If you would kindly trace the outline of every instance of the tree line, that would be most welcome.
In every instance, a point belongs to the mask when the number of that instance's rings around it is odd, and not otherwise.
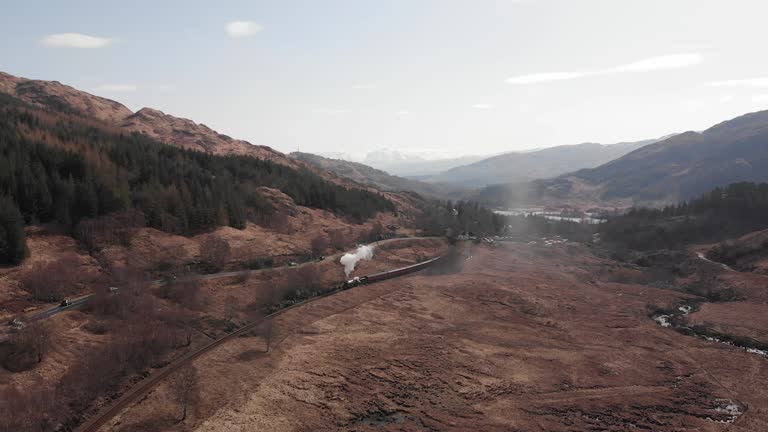
[[[476,237],[506,235],[521,238],[536,238],[544,236],[559,235],[577,241],[590,241],[595,230],[593,225],[564,220],[557,221],[547,219],[542,216],[532,215],[501,215],[476,202],[464,201],[433,202],[427,205],[417,223],[425,236],[446,236],[451,240],[462,234]]]
[[[443,202],[434,201],[425,204],[417,221],[417,225],[425,236],[443,236],[454,237],[461,234],[474,235],[494,235],[502,233],[506,224],[505,216],[497,214],[476,202],[464,201],[447,201]]]
[[[381,211],[395,211],[394,205],[381,194],[362,189],[348,188],[328,182],[307,169],[298,169],[247,156],[219,156],[168,146],[136,133],[126,134],[97,127],[75,117],[55,116],[26,109],[0,97],[0,262],[16,263],[23,259],[24,244],[19,222],[19,213],[24,224],[55,223],[73,234],[81,221],[132,209],[140,211],[147,226],[174,233],[188,235],[207,231],[225,225],[240,229],[244,228],[247,221],[263,224],[281,216],[257,188],[264,187],[278,189],[290,196],[298,205],[327,210],[358,224]]]
[[[659,208],[633,208],[624,214],[610,217],[599,229],[604,240],[610,243],[635,249],[647,249],[676,248],[682,245],[695,242],[714,242],[741,235],[758,230],[768,228],[768,184],[762,183],[740,182],[716,188],[695,199]]]

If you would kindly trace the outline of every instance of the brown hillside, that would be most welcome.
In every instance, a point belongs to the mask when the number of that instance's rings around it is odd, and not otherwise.
[[[61,112],[67,112],[80,115],[103,122],[106,126],[144,134],[156,140],[178,147],[220,155],[245,155],[267,160],[294,168],[302,168],[310,170],[324,179],[343,186],[365,188],[365,186],[326,170],[295,159],[267,146],[256,145],[221,134],[205,125],[197,123],[192,120],[176,117],[151,108],[143,108],[134,113],[123,105],[115,101],[88,93],[55,81],[33,80],[0,72],[0,92],[9,94],[33,106]]]
[[[11,95],[23,101],[35,106],[52,108],[60,110],[67,108],[88,117],[94,118],[109,123],[116,123],[133,113],[128,108],[121,104],[112,100],[92,95],[55,81],[32,80],[13,76],[0,71],[0,91]]]

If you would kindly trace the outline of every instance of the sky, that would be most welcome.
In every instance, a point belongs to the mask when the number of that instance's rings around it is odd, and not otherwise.
[[[689,130],[701,130],[735,116],[768,108],[768,58],[763,51],[768,35],[768,2],[761,0],[391,0],[157,1],[26,1],[4,6],[0,18],[0,70],[21,77],[58,81],[121,102],[134,111],[146,106],[203,123],[225,134],[288,152],[343,153],[358,156],[381,149],[439,157],[496,153],[584,142],[610,143],[646,139]]]

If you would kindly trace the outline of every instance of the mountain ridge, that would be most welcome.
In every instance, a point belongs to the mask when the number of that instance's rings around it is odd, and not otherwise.
[[[594,168],[584,169],[564,174],[552,179],[544,179],[525,183],[496,185],[485,188],[475,196],[480,200],[506,205],[511,203],[542,204],[561,203],[625,207],[633,205],[664,205],[694,198],[712,189],[739,182],[768,182],[768,111],[759,111],[742,115],[719,123],[701,132],[688,131],[639,148],[621,157]]]
[[[267,146],[253,144],[243,140],[234,139],[193,120],[173,116],[153,108],[145,107],[134,112],[119,102],[83,91],[56,81],[35,80],[16,76],[0,71],[0,92],[9,94],[33,106],[54,109],[81,115],[98,120],[127,132],[138,132],[169,145],[221,155],[233,154],[254,156],[295,168],[309,168],[282,153]]]
[[[701,132],[689,131],[639,149],[599,167],[575,172],[571,176],[602,188],[601,197],[606,198],[625,198],[632,197],[640,201],[655,201],[668,202],[695,197],[715,187],[741,181],[768,181],[768,110],[746,114],[717,124]]]
[[[469,186],[480,187],[488,185],[510,183],[553,177],[580,169],[595,167],[656,141],[655,139],[634,142],[624,142],[613,144],[585,143],[550,147],[533,151],[521,152],[510,152],[494,156],[469,164],[453,168],[434,176],[429,177],[426,182],[459,183]]]
[[[442,199],[455,198],[454,191],[442,185],[423,182],[393,175],[381,170],[362,163],[326,157],[310,153],[300,152],[294,152],[289,155],[296,159],[346,178],[361,184],[374,187],[381,190],[394,192],[403,191],[415,192],[424,197]]]

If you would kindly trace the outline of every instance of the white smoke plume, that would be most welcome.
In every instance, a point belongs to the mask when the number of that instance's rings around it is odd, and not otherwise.
[[[347,253],[341,257],[340,262],[344,267],[345,273],[348,278],[350,273],[354,270],[357,264],[361,260],[370,260],[374,255],[374,246],[368,245],[362,245],[357,248],[357,250],[352,253]]]

